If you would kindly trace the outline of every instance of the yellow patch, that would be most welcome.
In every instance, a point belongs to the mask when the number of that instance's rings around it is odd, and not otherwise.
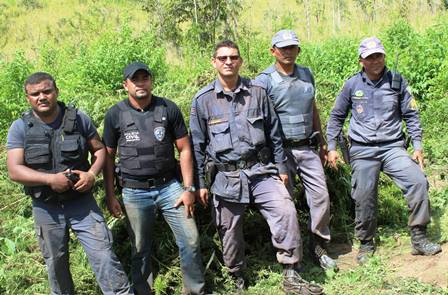
[[[416,102],[415,98],[412,98],[409,103],[409,108],[412,110],[417,110],[418,108],[417,102]]]

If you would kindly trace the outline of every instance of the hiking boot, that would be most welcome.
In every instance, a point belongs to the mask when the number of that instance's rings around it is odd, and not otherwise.
[[[231,273],[231,275],[233,282],[235,286],[235,289],[237,293],[241,293],[244,291],[245,287],[245,281],[243,276],[241,272],[234,272],[236,273]]]
[[[286,294],[315,295],[319,295],[324,294],[322,289],[319,285],[307,282],[306,280],[302,279],[300,275],[292,268],[285,268],[283,272],[284,277],[283,280],[283,289]]]
[[[442,250],[439,244],[430,242],[427,238],[426,233],[426,226],[415,226],[411,228],[412,255],[424,255],[429,256],[434,255],[441,252]]]
[[[374,253],[375,252],[375,248],[374,241],[372,240],[368,240],[366,241],[361,241],[360,247],[357,255],[356,259],[359,265],[361,265],[365,264]]]
[[[332,270],[337,271],[339,270],[337,265],[335,261],[330,256],[329,257],[326,249],[326,245],[328,241],[318,236],[313,234],[310,238],[310,251],[315,261],[319,263],[320,267],[325,270]]]

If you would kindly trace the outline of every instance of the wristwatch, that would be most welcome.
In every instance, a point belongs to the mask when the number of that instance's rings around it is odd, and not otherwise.
[[[189,192],[195,192],[196,190],[196,188],[192,185],[190,186],[183,187],[184,191]]]

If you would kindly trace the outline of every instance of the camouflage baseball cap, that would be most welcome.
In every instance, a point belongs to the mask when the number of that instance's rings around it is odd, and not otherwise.
[[[375,37],[370,37],[361,41],[358,51],[359,55],[361,58],[365,58],[374,53],[380,53],[385,54],[385,49],[383,45],[379,39]]]
[[[272,47],[276,46],[274,47],[280,48],[295,45],[299,46],[299,40],[297,36],[294,31],[290,30],[281,30],[275,34],[272,39]]]

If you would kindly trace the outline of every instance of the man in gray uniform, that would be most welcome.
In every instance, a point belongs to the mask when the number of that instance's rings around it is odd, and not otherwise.
[[[216,45],[212,63],[218,74],[217,79],[199,91],[194,98],[191,112],[190,123],[195,159],[195,167],[198,178],[200,200],[205,207],[208,202],[208,192],[205,181],[205,170],[206,158],[210,159],[218,170],[211,187],[214,217],[223,245],[224,262],[234,277],[238,289],[245,288],[242,273],[245,267],[245,260],[242,222],[244,212],[249,203],[254,204],[268,223],[272,234],[272,243],[277,249],[277,259],[284,267],[284,277],[283,286],[285,291],[295,294],[322,294],[322,289],[318,286],[304,281],[295,270],[295,265],[301,261],[301,243],[295,207],[282,181],[287,181],[284,152],[282,146],[278,122],[264,88],[260,85],[239,76],[239,69],[242,64],[242,59],[237,45],[231,41],[223,41]]]
[[[315,88],[313,76],[309,68],[303,67],[295,63],[300,52],[299,41],[295,33],[291,30],[281,30],[272,37],[272,46],[270,51],[277,61],[263,72],[255,79],[265,85],[268,95],[272,101],[275,111],[279,117],[284,148],[287,156],[288,176],[288,189],[292,197],[295,182],[295,178],[298,173],[304,185],[308,205],[310,209],[310,227],[312,234],[310,238],[310,250],[314,257],[324,269],[337,269],[336,262],[327,255],[326,244],[330,239],[329,223],[330,219],[330,202],[322,164],[325,162],[327,152],[325,143],[322,137],[320,119],[315,100]],[[319,146],[319,154],[316,150]]]
[[[112,236],[105,222],[103,215],[94,198],[92,191],[96,176],[100,173],[105,159],[105,149],[90,118],[80,111],[57,100],[59,92],[53,77],[46,73],[38,72],[29,76],[25,82],[25,94],[32,109],[23,114],[22,118],[14,121],[8,133],[7,154],[7,167],[11,179],[24,185],[26,194],[31,195],[36,234],[47,269],[51,294],[75,294],[73,281],[69,267],[69,228],[76,235],[84,249],[103,293],[107,295],[124,294],[132,294],[127,277],[122,268],[118,259],[112,250]],[[89,152],[92,160],[89,164],[88,156]]]
[[[426,227],[430,220],[430,212],[428,196],[428,185],[423,169],[422,132],[416,103],[410,92],[406,82],[398,73],[392,72],[385,67],[385,50],[380,40],[374,37],[363,39],[359,47],[359,61],[362,66],[362,70],[347,81],[337,99],[329,119],[327,130],[328,150],[329,148],[328,161],[334,168],[339,157],[336,151],[336,140],[341,130],[349,111],[351,111],[349,134],[351,145],[349,153],[352,170],[352,197],[356,204],[356,214],[355,227],[356,235],[361,243],[357,259],[360,264],[365,263],[369,256],[373,254],[375,247],[373,241],[376,229],[377,197],[377,189],[380,170],[390,176],[402,190],[407,201],[410,214],[408,224],[411,232],[412,254],[417,255],[434,255],[441,252],[441,247],[437,244],[428,241],[426,234]],[[403,119],[406,124],[407,130],[412,140],[414,151],[412,159],[404,148]]]

